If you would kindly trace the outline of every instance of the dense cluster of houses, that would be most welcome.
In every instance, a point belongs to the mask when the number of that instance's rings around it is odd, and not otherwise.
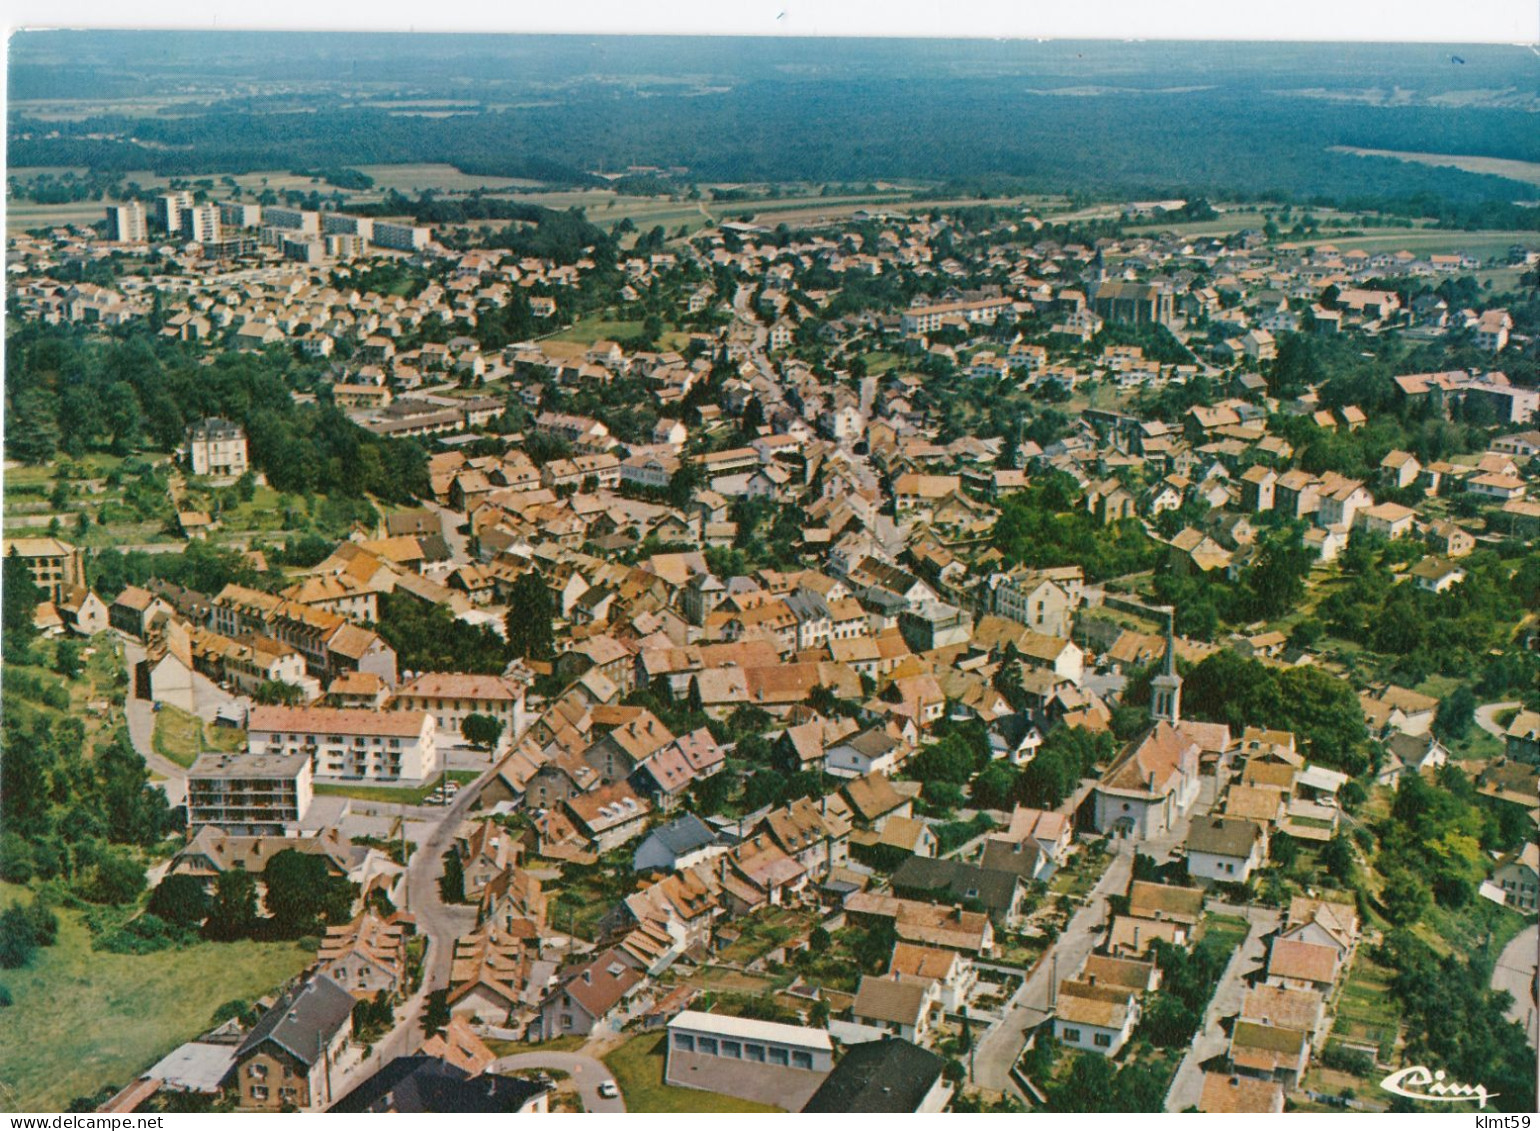
[[[362,426],[382,436],[432,437],[430,506],[360,525],[316,565],[275,575],[259,550],[247,557],[271,582],[201,594],[153,579],[104,602],[88,588],[80,551],[55,537],[7,539],[45,593],[39,627],[88,635],[111,628],[143,645],[134,694],[193,712],[206,680],[252,698],[283,687],[286,704],[250,707],[244,751],[201,756],[187,776],[192,838],[170,867],[209,882],[231,867],[258,874],[284,846],[316,854],[361,887],[356,919],[328,933],[312,974],[227,1051],[245,1107],[329,1107],[329,1070],[348,1048],[353,1002],[409,994],[411,917],[380,912],[403,883],[401,868],[308,815],[315,782],[420,785],[437,775],[474,714],[498,722],[479,803],[453,845],[478,926],[454,942],[448,999],[456,1023],[415,1087],[458,1087],[487,1067],[471,1027],[545,1038],[602,1033],[666,1010],[672,1078],[753,1098],[780,1088],[810,1109],[901,1088],[913,1111],[945,1101],[933,1036],[949,1017],[966,1016],[1001,938],[1022,928],[1033,888],[1072,858],[1077,832],[1144,842],[1179,835],[1194,889],[1135,882],[1095,953],[1055,987],[1054,1033],[1067,1047],[1116,1056],[1160,985],[1151,944],[1191,945],[1202,935],[1205,888],[1247,884],[1277,834],[1322,842],[1337,829],[1343,775],[1308,763],[1291,734],[1184,719],[1177,665],[1229,646],[1273,666],[1314,661],[1276,631],[1205,643],[1139,630],[1123,614],[1155,613],[1066,562],[1028,569],[990,545],[1005,500],[1050,476],[1067,476],[1094,523],[1139,523],[1176,570],[1237,579],[1258,560],[1260,515],[1306,520],[1306,545],[1329,563],[1356,532],[1424,542],[1429,553],[1398,580],[1439,594],[1465,583],[1460,561],[1496,535],[1540,532],[1540,503],[1531,501],[1540,393],[1496,368],[1399,375],[1394,394],[1433,413],[1480,412],[1499,426],[1486,452],[1429,462],[1392,450],[1368,478],[1307,470],[1270,423],[1280,414],[1349,433],[1369,422],[1362,407],[1274,394],[1267,377],[1284,333],[1472,333],[1498,366],[1524,348],[1504,310],[1452,311],[1435,294],[1408,305],[1369,279],[1468,272],[1469,259],[1270,243],[1259,236],[1022,242],[1041,222],[1022,212],[973,260],[935,250],[953,228],[945,216],[867,215],[788,236],[729,222],[674,252],[623,257],[624,302],[689,279],[688,310],[727,312],[716,271],[760,284],[753,313],[650,351],[548,338],[492,350],[445,328],[477,325],[523,292],[536,318],[558,319],[562,295],[595,268],[424,244],[400,252],[434,277],[411,298],[357,290],[349,269],[261,251],[232,265],[169,246],[174,275],[124,276],[111,288],[55,280],[57,267],[104,258],[114,248],[76,231],[13,239],[13,302],[20,317],[111,325],[157,313],[164,336],[240,349],[282,344],[334,363],[330,395]],[[1017,807],[963,856],[945,855],[903,772],[944,723],[980,723],[994,758],[1025,765],[1056,727],[1111,730],[1117,674],[1155,663],[1148,725],[1121,748],[1074,813]],[[886,971],[864,975],[827,1030],[684,1012],[658,976],[715,953],[752,913],[792,907],[894,935]],[[1278,1110],[1319,1044],[1360,927],[1351,907],[1297,899],[1233,1031],[1227,1072],[1205,1080],[1205,1110]],[[1091,380],[1121,391],[1217,379],[1220,395],[1164,421],[1088,407],[1049,443],[945,433],[921,375],[904,364],[864,382],[797,356],[808,335],[838,348],[873,345],[923,365],[940,358],[968,379],[1071,394]],[[532,574],[551,596],[557,654],[494,674],[406,671],[378,628],[385,604],[409,600],[502,633],[505,608]],[[706,726],[679,734],[630,696],[641,689],[689,706],[717,724],[756,708],[777,770],[825,775],[823,792],[729,819],[694,802],[735,753]],[[606,909],[593,947],[575,947],[525,860],[587,866],[623,847],[633,854],[635,889]],[[1429,733],[1436,701],[1403,687],[1361,687],[1370,732],[1389,749],[1381,780],[1435,768],[1449,755]],[[796,569],[728,568],[747,500],[797,508]],[[815,318],[832,294],[808,276],[863,277],[898,271],[938,284],[907,309]],[[601,416],[558,410],[550,390],[599,390],[621,378],[644,385],[659,416],[649,434],[623,442]],[[1535,715],[1522,711],[1507,730],[1509,758],[1481,769],[1477,789],[1535,810]],[[190,428],[183,455],[195,475],[238,476],[249,466],[241,425],[212,417]],[[1164,363],[1129,345],[1084,348],[1107,323],[1180,328],[1196,363]],[[1499,863],[1492,893],[1533,909],[1536,860],[1525,852]],[[530,410],[523,434],[497,430],[508,403]],[[1209,813],[1193,816],[1205,777],[1222,786]],[[1479,519],[1446,507],[1451,494],[1476,500]],[[831,1031],[850,1051],[830,1062]],[[738,430],[751,405],[762,425]]]

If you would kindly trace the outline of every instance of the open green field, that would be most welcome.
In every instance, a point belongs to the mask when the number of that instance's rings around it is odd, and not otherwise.
[[[316,795],[342,796],[359,800],[408,805],[420,805],[441,785],[441,777],[436,775],[431,781],[417,787],[399,787],[325,783],[316,783],[313,790]],[[480,776],[478,771],[460,770],[450,770],[447,775],[450,780],[465,785]]]
[[[206,728],[200,718],[169,704],[163,704],[156,713],[153,741],[156,752],[183,767],[190,767],[199,754],[209,751],[229,752],[244,748],[246,737],[245,731],[224,727]]]
[[[550,340],[582,343],[588,345],[601,340],[616,341],[637,336],[642,332],[644,325],[640,320],[626,321],[616,321],[600,319],[593,319],[580,321],[551,336]]]
[[[665,1059],[663,1045],[665,1033],[650,1033],[634,1037],[602,1058],[612,1071],[624,1097],[627,1111],[634,1112],[675,1113],[703,1112],[708,1113],[749,1113],[774,1112],[780,1109],[702,1090],[672,1087],[663,1083]]]
[[[56,946],[39,950],[30,967],[0,973],[14,1000],[0,1024],[0,1108],[10,1111],[62,1111],[74,1097],[93,1094],[104,1085],[122,1086],[164,1054],[209,1028],[214,1010],[232,999],[256,1000],[305,968],[311,956],[293,943],[206,943],[140,956],[92,952],[90,934],[75,911],[59,910],[60,930]],[[0,903],[8,904],[28,894],[16,885],[0,884]]]
[[[1452,155],[1433,153],[1368,149],[1345,146],[1332,146],[1330,151],[1362,156],[1388,157],[1406,162],[1439,167],[1449,167],[1472,173],[1498,176],[1540,186],[1540,163],[1469,155]]]
[[[540,182],[535,181],[467,174],[461,172],[452,165],[424,163],[396,165],[359,165],[350,167],[374,179],[376,193],[380,194],[393,188],[404,194],[415,195],[427,188],[442,192],[468,191],[480,188],[493,192],[538,187]]]

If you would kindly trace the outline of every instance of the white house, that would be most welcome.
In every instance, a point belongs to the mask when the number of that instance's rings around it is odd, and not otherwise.
[[[1194,879],[1243,884],[1265,859],[1266,839],[1262,826],[1245,818],[1201,817],[1193,821],[1186,843],[1188,872]]]
[[[872,727],[835,744],[827,752],[824,771],[833,776],[844,778],[860,778],[876,772],[890,773],[903,760],[908,748],[904,742],[881,727]]]

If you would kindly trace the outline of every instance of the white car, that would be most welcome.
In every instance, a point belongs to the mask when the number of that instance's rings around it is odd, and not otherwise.
[[[600,1083],[597,1090],[599,1095],[604,1098],[614,1099],[619,1097],[619,1088],[613,1080],[607,1080]]]

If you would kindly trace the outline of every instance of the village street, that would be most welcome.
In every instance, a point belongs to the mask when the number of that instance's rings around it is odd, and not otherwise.
[[[1196,1105],[1201,1095],[1206,1063],[1225,1054],[1230,1037],[1221,1023],[1238,1016],[1248,987],[1246,979],[1260,969],[1266,961],[1267,938],[1277,930],[1281,917],[1277,910],[1258,907],[1211,904],[1208,909],[1212,913],[1234,915],[1246,918],[1251,925],[1246,939],[1232,954],[1205,1012],[1203,1027],[1181,1062],[1166,1099],[1165,1111],[1178,1113]]]

